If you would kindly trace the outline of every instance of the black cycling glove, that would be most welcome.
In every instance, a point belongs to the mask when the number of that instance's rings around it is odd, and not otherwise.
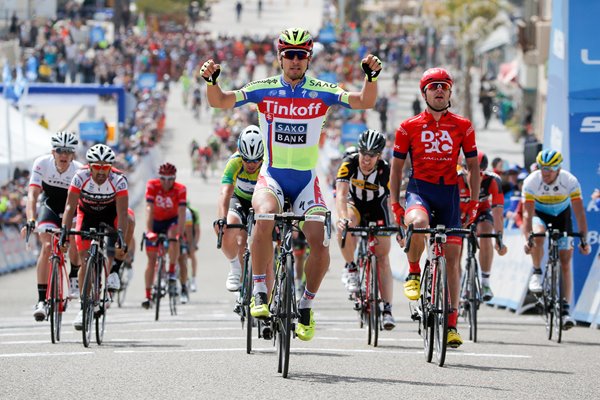
[[[206,61],[201,68],[200,72],[202,77],[206,81],[208,85],[214,85],[217,83],[217,79],[221,71],[219,67],[214,71],[210,77],[206,77],[205,78],[204,73],[207,69],[209,62],[210,61]]]
[[[381,67],[379,70],[372,70],[368,64],[367,63],[363,63],[362,62],[361,67],[365,73],[368,81],[370,82],[374,82],[378,79],[377,78],[381,71]],[[381,60],[377,56],[372,57],[376,60],[380,67],[382,64]]]

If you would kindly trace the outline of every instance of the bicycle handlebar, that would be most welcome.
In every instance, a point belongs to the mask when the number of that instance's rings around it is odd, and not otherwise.
[[[252,239],[252,226],[255,220],[262,220],[277,221],[286,223],[301,222],[319,222],[323,223],[324,229],[324,236],[323,245],[328,248],[331,237],[331,212],[327,211],[325,216],[321,215],[296,215],[290,212],[285,212],[280,214],[274,213],[263,213],[255,214],[251,211],[249,222],[249,229],[248,229],[250,244]]]
[[[548,237],[549,239],[558,240],[565,237],[578,237],[580,240],[580,246],[584,248],[587,244],[586,237],[580,232],[574,232],[560,231],[557,229],[549,229],[544,232],[538,233],[530,232],[528,239],[528,244],[531,246],[533,243],[533,238],[538,237]]]
[[[373,235],[379,232],[398,233],[401,237],[405,236],[402,227],[396,226],[388,226],[370,225],[366,227],[362,226],[356,227],[349,227],[348,224],[349,221],[346,221],[345,227],[342,233],[342,238],[341,247],[344,248],[345,244],[346,237],[348,232],[360,234],[361,236],[366,233],[368,236]]]
[[[160,233],[159,235],[158,233],[156,240],[154,241],[155,243],[167,241],[176,241],[176,239],[169,239],[167,235],[164,233]],[[145,241],[149,239],[146,233],[147,232],[143,232],[142,237],[142,239],[140,243],[140,251],[143,251]]]
[[[410,246],[413,234],[445,234],[456,233],[464,235],[468,235],[472,233],[471,229],[457,228],[447,228],[443,225],[439,225],[434,228],[414,228],[414,224],[410,224],[407,231],[407,239],[405,249],[404,248],[405,253],[408,253]]]
[[[218,226],[217,241],[217,249],[221,249],[222,245],[222,237],[224,232],[224,228],[237,228],[246,230],[247,229],[246,225],[242,224],[227,224],[225,220],[223,219],[218,219],[213,222],[213,226]]]

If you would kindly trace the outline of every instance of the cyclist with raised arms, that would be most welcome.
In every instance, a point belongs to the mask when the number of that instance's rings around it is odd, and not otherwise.
[[[77,210],[76,230],[87,231],[91,228],[99,229],[103,223],[113,227],[117,230],[117,239],[109,247],[109,263],[112,267],[106,281],[107,289],[112,292],[120,289],[119,270],[128,250],[127,245],[132,240],[134,225],[133,213],[128,207],[129,198],[127,180],[121,171],[113,168],[112,164],[117,160],[113,151],[109,146],[102,144],[96,144],[88,149],[86,153],[87,166],[77,171],[70,184],[65,210],[62,221],[63,233],[59,242],[65,251],[68,246],[69,242],[65,232],[71,229],[74,215]],[[91,240],[83,240],[81,236],[75,236],[76,247],[80,257],[83,262],[79,272],[80,288],[85,276],[87,253],[91,244]],[[76,330],[82,330],[83,310],[80,310],[73,323]]]
[[[52,235],[44,231],[49,228],[60,228],[69,186],[74,175],[83,165],[74,159],[79,141],[74,133],[65,131],[59,131],[51,138],[52,150],[51,154],[38,157],[34,162],[29,185],[26,208],[27,224],[24,230],[31,232],[36,229],[36,221],[41,244],[40,253],[36,264],[37,272],[37,279],[38,301],[33,314],[36,321],[44,321],[47,316],[47,305],[45,301],[46,297],[49,268],[48,260],[52,251]],[[69,258],[71,266],[69,277],[69,297],[73,299],[79,297],[78,273],[80,264],[79,256],[74,246],[69,252]],[[37,209],[38,198],[41,194],[41,208]]]
[[[167,162],[159,166],[158,172],[159,178],[151,179],[146,184],[146,252],[148,261],[145,272],[145,299],[142,303],[142,308],[149,309],[152,304],[152,287],[157,257],[157,241],[158,234],[166,234],[169,240],[168,249],[169,264],[168,269],[168,277],[170,290],[174,289],[177,281],[176,266],[179,258],[181,245],[184,241],[184,235],[187,201],[187,191],[186,186],[176,181],[177,168],[172,164]],[[189,296],[187,288],[187,268],[180,268],[181,296],[181,303],[187,303]]]
[[[381,70],[381,62],[376,56],[369,54],[360,62],[366,77],[361,92],[347,92],[335,84],[316,79],[306,74],[312,57],[313,39],[309,32],[300,28],[292,28],[282,31],[278,39],[278,59],[283,74],[249,83],[241,89],[223,92],[216,82],[222,68],[211,59],[205,62],[200,72],[207,83],[207,95],[210,106],[218,108],[229,108],[241,106],[248,103],[256,103],[258,107],[259,121],[265,147],[265,157],[252,201],[253,208],[258,213],[276,213],[282,211],[285,198],[289,198],[293,213],[303,215],[325,215],[327,209],[320,190],[315,170],[319,153],[318,145],[322,127],[329,107],[338,104],[347,108],[365,109],[374,107],[377,95],[377,78]],[[312,309],[315,296],[329,265],[329,249],[323,245],[324,234],[322,224],[308,221],[301,226],[312,251],[305,264],[306,287],[298,306],[300,317],[296,329],[297,336],[302,340],[311,340],[314,335],[315,324]],[[266,270],[273,256],[272,232],[274,221],[257,221],[251,250],[254,286],[254,302],[250,313],[255,317],[268,317],[267,291]]]
[[[402,122],[396,132],[390,180],[391,206],[398,223],[413,224],[415,228],[425,228],[443,225],[447,228],[457,228],[461,227],[458,184],[458,177],[456,169],[460,151],[462,148],[469,173],[469,184],[471,194],[466,211],[468,218],[466,225],[470,225],[476,218],[480,188],[480,177],[475,138],[475,132],[469,120],[449,111],[453,82],[451,75],[444,68],[432,68],[425,71],[420,81],[421,94],[427,106],[425,111]],[[452,311],[449,316],[447,342],[450,347],[456,348],[462,344],[462,340],[456,328],[458,312],[461,274],[459,260],[462,238],[455,235],[448,235],[445,251],[447,263],[447,273]],[[414,240],[408,253],[409,271],[404,287],[404,294],[411,300],[417,300],[420,295],[420,279],[421,269],[419,262],[425,246],[425,240]],[[406,192],[406,210],[399,204],[403,169],[408,152],[411,156],[412,170]]]
[[[502,191],[501,178],[493,172],[487,170],[488,163],[488,159],[484,152],[478,151],[477,157],[479,163],[481,180],[479,198],[480,203],[475,220],[478,234],[503,233],[504,221],[503,215],[504,207],[504,195]],[[479,261],[481,268],[481,278],[482,300],[488,302],[493,298],[493,293],[491,289],[489,280],[492,266],[494,247],[500,256],[506,254],[507,250],[505,244],[500,248],[497,243],[493,243],[491,238],[479,238]],[[468,182],[469,177],[467,172],[462,167],[458,173],[459,177],[458,181],[460,197],[461,217],[462,223],[466,222],[469,204],[471,197]]]
[[[382,159],[381,155],[386,143],[385,136],[378,131],[369,129],[361,133],[358,140],[358,153],[350,154],[344,158],[338,170],[336,188],[336,206],[338,218],[338,239],[341,243],[341,235],[347,223],[349,227],[362,226],[368,226],[369,222],[374,222],[382,226],[389,226],[391,222],[389,208],[389,186],[390,168],[388,162]],[[375,248],[376,264],[379,271],[381,296],[383,301],[383,311],[382,316],[384,329],[391,330],[395,327],[395,321],[392,315],[393,281],[389,260],[390,244],[390,234],[380,232]],[[356,293],[359,289],[359,273],[356,265],[353,260],[356,246],[356,239],[348,234],[344,247],[341,251],[346,263],[348,291]]]
[[[535,238],[531,247],[528,241],[530,232],[541,233],[546,231],[548,224],[552,224],[552,229],[557,229],[563,232],[572,232],[572,223],[571,210],[574,213],[578,228],[582,236],[579,249],[582,254],[587,255],[591,252],[590,245],[586,243],[587,231],[587,222],[581,192],[580,184],[575,176],[562,168],[563,157],[560,152],[550,149],[540,151],[536,158],[538,169],[532,172],[524,181],[522,191],[524,200],[522,229],[526,239],[524,249],[526,254],[531,254],[533,266],[532,275],[529,282],[529,290],[534,293],[542,293],[542,277],[541,264],[544,252],[544,237]],[[566,331],[574,326],[574,321],[570,315],[570,303],[572,292],[572,280],[571,263],[573,252],[569,238],[560,238],[558,243],[563,285],[562,293],[564,294],[563,326]]]
[[[240,134],[237,145],[237,151],[230,156],[223,172],[220,198],[218,204],[218,222],[230,224],[246,224],[259,172],[263,162],[264,150],[262,138],[259,127],[250,124]],[[240,290],[242,271],[241,262],[246,246],[247,234],[245,230],[239,229],[228,229],[225,225],[222,240],[222,250],[230,265],[230,270],[226,280],[226,289],[233,292]]]

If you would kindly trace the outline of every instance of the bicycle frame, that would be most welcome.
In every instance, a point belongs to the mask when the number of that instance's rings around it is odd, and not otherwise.
[[[68,296],[65,296],[66,289],[69,285],[68,278],[64,256],[59,245],[59,240],[62,230],[49,228],[45,231],[52,234],[52,247],[51,254],[49,258],[50,270],[48,276],[46,298],[46,302],[49,306],[49,315],[51,330],[51,340],[53,344],[60,340],[60,336],[62,317],[62,313],[66,310],[68,303]]]
[[[160,233],[154,242],[157,248],[156,251],[157,255],[154,268],[154,274],[152,290],[155,303],[155,321],[159,320],[161,298],[166,294],[165,287],[163,286],[164,278],[166,274],[165,265],[166,267],[166,260],[168,249],[168,242],[169,240],[166,234]],[[147,239],[148,239],[145,232],[142,237],[141,246],[142,250]]]

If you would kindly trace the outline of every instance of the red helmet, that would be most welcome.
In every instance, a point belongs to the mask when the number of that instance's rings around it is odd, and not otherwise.
[[[176,167],[172,164],[168,163],[165,163],[159,166],[159,175],[164,176],[175,176],[177,171]]]
[[[486,154],[479,150],[477,156],[480,168],[480,171],[483,171],[487,169],[488,165],[488,159],[486,155]]]
[[[452,77],[448,71],[442,68],[430,68],[424,72],[422,77],[420,81],[420,89],[422,93],[427,85],[433,82],[443,82],[448,83],[452,88],[453,84],[453,80]]]

